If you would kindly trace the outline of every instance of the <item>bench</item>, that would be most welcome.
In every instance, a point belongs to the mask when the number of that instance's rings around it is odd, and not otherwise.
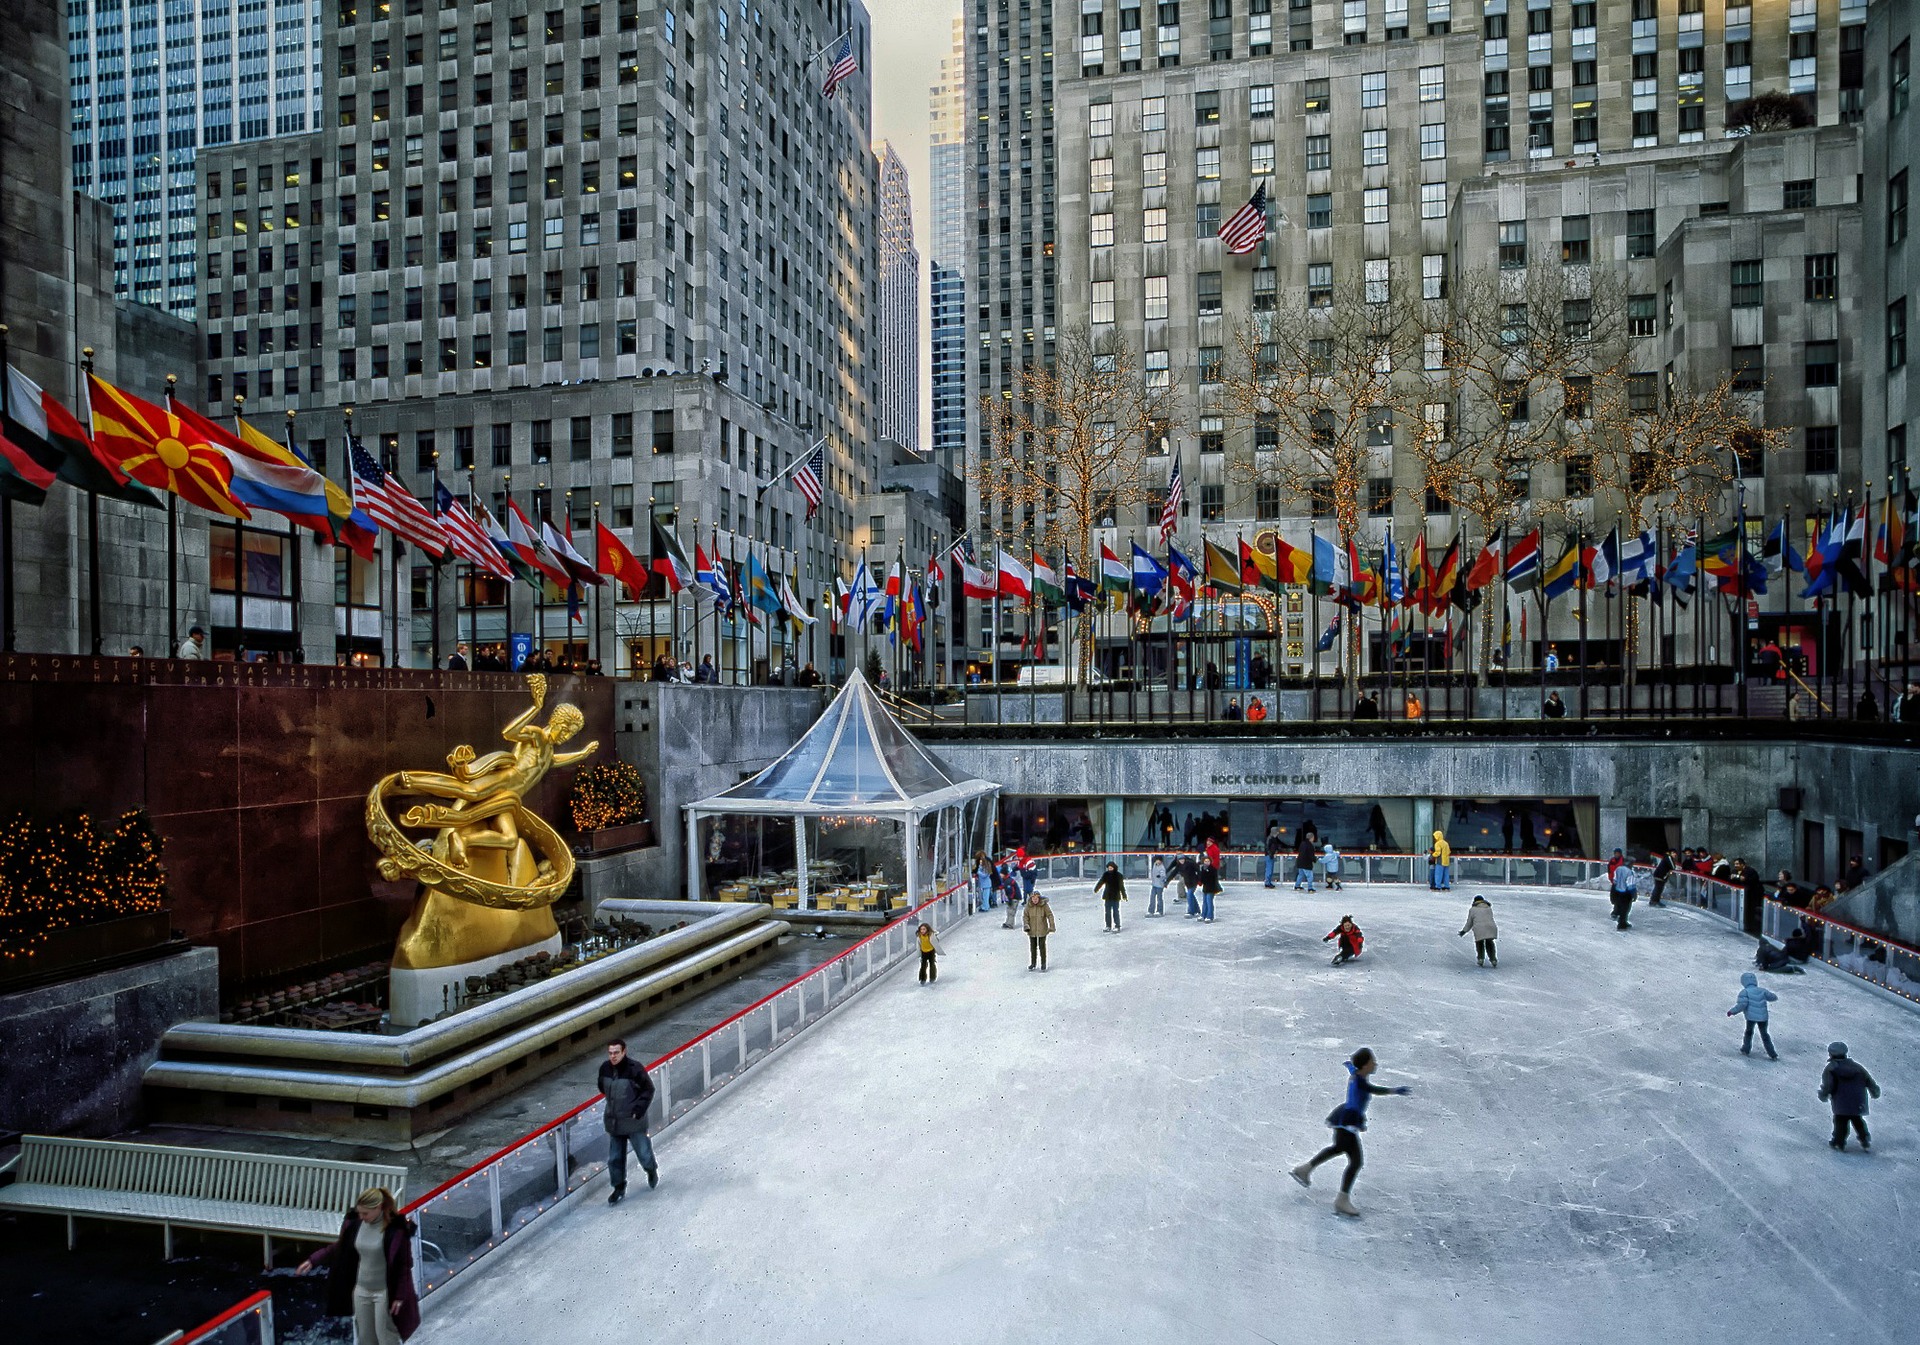
[[[261,1234],[265,1267],[272,1269],[274,1237],[326,1242],[336,1238],[344,1215],[364,1190],[381,1185],[400,1197],[405,1177],[404,1168],[218,1150],[29,1135],[21,1137],[21,1151],[0,1173],[13,1172],[15,1181],[0,1188],[0,1209],[66,1215],[68,1250],[74,1249],[76,1216],[161,1225],[166,1258],[172,1259],[174,1226]]]

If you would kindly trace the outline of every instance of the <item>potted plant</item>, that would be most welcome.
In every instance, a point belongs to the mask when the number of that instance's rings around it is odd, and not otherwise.
[[[576,774],[569,796],[571,817],[588,853],[597,854],[654,843],[653,827],[647,816],[646,786],[638,770],[628,762],[614,761],[587,766]]]

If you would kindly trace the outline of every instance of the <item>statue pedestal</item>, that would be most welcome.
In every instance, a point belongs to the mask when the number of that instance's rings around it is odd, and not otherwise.
[[[562,938],[557,932],[548,939],[499,954],[464,963],[432,968],[393,968],[390,973],[389,1010],[392,1023],[397,1027],[411,1028],[435,1018],[458,1002],[468,976],[480,976],[543,951],[557,957],[562,949]]]

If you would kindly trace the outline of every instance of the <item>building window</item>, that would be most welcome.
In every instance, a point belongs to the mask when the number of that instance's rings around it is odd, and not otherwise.
[[[1837,253],[1807,255],[1803,260],[1804,298],[1808,301],[1834,301],[1837,297]]]
[[[1499,226],[1499,267],[1504,270],[1525,268],[1527,264],[1527,223],[1523,220],[1501,222]]]
[[[1363,130],[1362,141],[1362,166],[1386,166],[1388,161],[1387,131],[1383,129]]]
[[[1628,410],[1633,415],[1651,415],[1658,410],[1658,386],[1657,375],[1652,372],[1638,372],[1628,375]]]
[[[1281,488],[1275,484],[1257,484],[1255,488],[1254,501],[1254,513],[1257,521],[1277,521],[1281,515]]]
[[[1627,254],[1629,258],[1652,258],[1655,254],[1656,211],[1650,209],[1644,210],[1631,210],[1627,212]]]
[[[1384,72],[1368,72],[1362,74],[1362,108],[1383,108],[1386,104],[1386,76]]]
[[[1219,180],[1220,174],[1220,150],[1216,147],[1197,149],[1196,154],[1196,175],[1198,180],[1205,181]]]
[[[1423,102],[1444,101],[1446,88],[1446,67],[1441,65],[1419,67],[1419,101]]]
[[[1836,425],[1808,426],[1805,430],[1803,470],[1807,475],[1836,473],[1838,469],[1838,433]]]
[[[1203,484],[1200,491],[1201,497],[1201,517],[1203,522],[1220,521],[1224,516],[1224,484]]]
[[[1445,298],[1447,293],[1446,276],[1446,254],[1425,254],[1422,258],[1422,300],[1436,300]]]
[[[1888,183],[1888,210],[1887,233],[1889,245],[1899,244],[1908,234],[1908,172],[1903,170],[1891,178]]]
[[[1903,297],[1888,305],[1886,317],[1886,332],[1887,366],[1890,371],[1903,368],[1907,359],[1907,300]]]
[[[1421,183],[1421,219],[1443,219],[1447,216],[1448,196],[1448,183],[1443,182]]]
[[[1906,111],[1910,101],[1910,42],[1903,41],[1890,52],[1889,67],[1889,117],[1898,116]]]
[[[1209,125],[1218,124],[1220,117],[1220,95],[1217,90],[1196,91],[1194,97],[1195,125]]]
[[[1384,304],[1390,302],[1390,260],[1383,258],[1364,260],[1364,300],[1370,304]]]
[[[1198,359],[1200,380],[1202,384],[1217,384],[1222,380],[1224,360],[1222,346],[1200,346],[1198,350]]]
[[[1143,210],[1143,240],[1148,243],[1165,242],[1167,237],[1167,211],[1165,207],[1152,207]]]
[[[1113,191],[1113,160],[1110,156],[1094,158],[1089,161],[1089,191],[1095,193],[1107,193]]]
[[[668,409],[652,411],[652,452],[658,456],[674,453],[675,424],[673,411]]]
[[[1148,96],[1141,100],[1142,111],[1141,128],[1143,132],[1161,131],[1165,130],[1165,96]]]
[[[1146,350],[1144,357],[1145,383],[1149,389],[1166,389],[1170,387],[1170,352],[1166,350]]]
[[[1197,277],[1197,290],[1196,295],[1197,309],[1199,316],[1218,316],[1222,311],[1222,277],[1220,272],[1200,272]]]
[[[1309,263],[1307,297],[1309,309],[1330,309],[1333,301],[1333,267],[1331,263]]]
[[[1837,386],[1839,382],[1839,364],[1838,345],[1836,341],[1809,341],[1805,348],[1805,384],[1808,388]]]
[[[1090,246],[1096,248],[1111,247],[1113,243],[1113,216],[1111,212],[1099,212],[1090,216]]]
[[[1731,381],[1732,390],[1740,392],[1758,392],[1763,390],[1765,385],[1764,346],[1734,346],[1731,351],[1732,376]]]
[[[1731,304],[1735,307],[1756,307],[1762,304],[1764,295],[1763,274],[1763,264],[1760,259],[1734,261],[1731,265]]]
[[[1274,142],[1270,141],[1253,142],[1250,148],[1250,176],[1271,176],[1275,171],[1276,159]]]
[[[1274,87],[1270,84],[1248,86],[1248,114],[1250,119],[1269,118],[1274,115]]]
[[[1783,209],[1805,209],[1814,208],[1816,204],[1816,181],[1812,179],[1787,181],[1783,185]]]
[[[1113,107],[1111,101],[1103,101],[1089,104],[1089,134],[1093,137],[1104,137],[1111,136],[1113,128]]]
[[[1169,297],[1168,278],[1164,275],[1143,277],[1143,317],[1148,320],[1165,320],[1169,315]]]
[[[1590,241],[1590,218],[1584,215],[1562,217],[1562,262],[1566,265],[1587,265],[1591,260]]]
[[[1320,171],[1331,170],[1331,135],[1307,135],[1305,139],[1305,165],[1308,171]]]
[[[1197,237],[1204,239],[1217,238],[1221,223],[1221,205],[1217,203],[1198,203],[1196,210]]]
[[[1330,111],[1330,81],[1325,78],[1305,80],[1303,95],[1303,111],[1309,113],[1318,113]]]
[[[1111,325],[1115,320],[1115,282],[1108,280],[1091,282],[1091,323],[1095,325]]]
[[[1363,190],[1363,224],[1389,224],[1388,190],[1384,188],[1369,188]]]
[[[1225,444],[1224,418],[1219,416],[1202,416],[1199,421],[1198,436],[1200,451],[1204,454],[1218,454],[1223,452]]]
[[[1440,160],[1446,158],[1446,127],[1444,123],[1430,123],[1420,126],[1420,156],[1422,160]]]
[[[1330,229],[1332,221],[1331,194],[1327,193],[1308,194],[1306,201],[1307,228],[1311,230],[1318,229]]]
[[[1652,337],[1656,332],[1656,297],[1651,294],[1633,294],[1628,297],[1627,310],[1627,334],[1633,338]]]

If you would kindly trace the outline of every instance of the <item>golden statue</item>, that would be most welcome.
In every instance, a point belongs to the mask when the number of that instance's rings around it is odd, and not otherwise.
[[[550,907],[567,890],[575,870],[571,851],[555,830],[525,806],[525,797],[552,767],[573,764],[598,751],[598,742],[566,754],[555,750],[584,728],[584,715],[572,704],[557,705],[544,726],[533,722],[545,705],[546,677],[533,673],[527,677],[533,704],[501,731],[513,748],[477,757],[471,745],[457,746],[447,757],[450,772],[402,771],[383,777],[367,795],[366,822],[369,838],[380,852],[379,871],[390,882],[412,875],[422,887],[417,905],[400,932],[392,966],[421,969],[460,965],[540,943],[558,934]],[[410,805],[394,820],[388,800],[409,794],[440,801]],[[434,830],[432,842],[410,838],[402,828]]]

